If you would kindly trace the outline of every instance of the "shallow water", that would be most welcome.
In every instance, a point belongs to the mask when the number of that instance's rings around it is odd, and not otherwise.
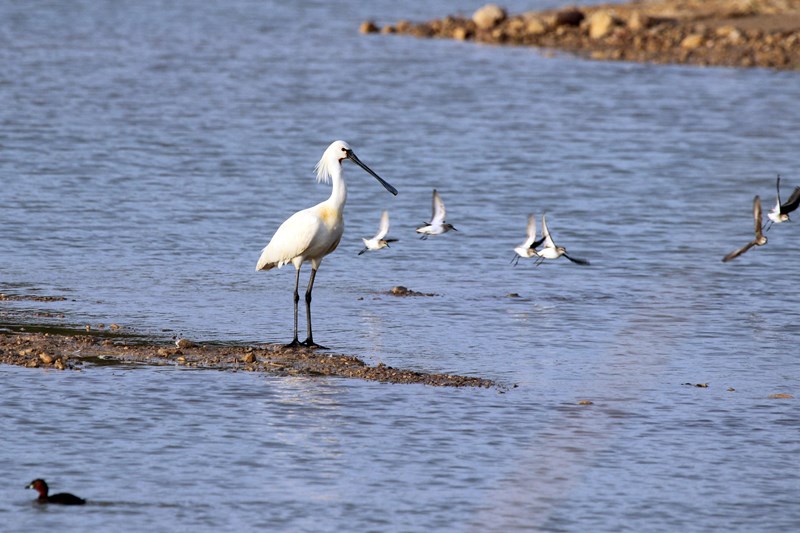
[[[69,4],[8,2],[0,10],[0,293],[66,296],[65,302],[0,302],[3,321],[30,309],[65,315],[49,323],[119,323],[145,334],[247,342],[290,340],[293,269],[254,273],[258,253],[284,218],[327,197],[328,187],[314,183],[313,167],[330,140],[346,138],[362,160],[401,191],[395,199],[363,171],[348,165],[347,230],[338,250],[323,261],[314,289],[315,339],[339,351],[398,367],[479,375],[519,386],[507,393],[140,367],[103,367],[72,374],[0,367],[4,478],[0,488],[0,521],[12,529],[111,529],[471,530],[636,531],[792,529],[800,526],[800,512],[791,496],[800,486],[794,458],[800,447],[796,401],[768,399],[770,393],[797,393],[799,315],[791,285],[799,251],[792,223],[771,229],[768,244],[726,265],[719,259],[752,237],[751,199],[755,193],[771,208],[776,173],[796,186],[800,86],[797,73],[590,62],[540,51],[356,33],[359,21],[421,20],[475,9],[476,5],[445,3],[338,5],[319,2],[297,7],[242,1],[204,4],[140,2],[130,5],[88,0]],[[509,263],[530,212],[545,212],[556,241],[593,265]],[[35,477],[46,477],[55,491],[72,491],[93,501],[84,509],[40,509],[22,487]],[[458,232],[420,242],[412,229],[429,216],[432,188],[439,188]],[[389,208],[396,245],[358,257],[362,236],[373,235],[382,209]],[[382,294],[396,284],[438,296],[401,299]],[[536,6],[506,2],[512,12]]]

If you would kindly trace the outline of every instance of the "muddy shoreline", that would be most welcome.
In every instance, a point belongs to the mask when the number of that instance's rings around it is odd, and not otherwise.
[[[500,388],[493,380],[476,377],[419,372],[394,368],[383,364],[371,366],[357,357],[306,348],[289,348],[276,344],[243,345],[220,343],[197,343],[184,339],[169,343],[109,330],[101,331],[85,331],[61,327],[27,325],[7,327],[0,333],[0,363],[31,368],[49,368],[59,370],[87,370],[96,365],[125,364],[140,364],[234,371],[262,372],[282,376],[331,376],[399,384],[421,384],[433,386],[460,387]]]
[[[381,27],[370,21],[364,22],[359,30],[363,33],[403,34],[423,38],[444,38],[502,45],[531,46],[563,51],[598,60],[617,60],[664,64],[740,67],[760,67],[788,70],[800,70],[800,0],[645,0],[622,4],[594,5],[512,15],[496,4],[487,4],[470,16],[454,15],[426,22],[401,21]]]

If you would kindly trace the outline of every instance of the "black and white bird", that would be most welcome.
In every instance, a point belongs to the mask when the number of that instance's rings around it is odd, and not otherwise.
[[[762,208],[760,198],[759,196],[755,196],[753,206],[753,212],[755,228],[755,239],[744,246],[726,255],[722,260],[723,262],[727,262],[741,255],[754,246],[761,246],[767,244],[767,239],[762,230]]]
[[[767,214],[770,221],[769,226],[765,229],[768,231],[772,224],[778,224],[790,220],[789,215],[792,212],[797,209],[800,204],[800,186],[794,188],[789,198],[785,203],[781,203],[780,194],[780,175],[778,175],[776,184],[777,190],[777,198],[775,207]]]
[[[385,238],[389,230],[389,218],[388,211],[384,210],[382,213],[378,232],[372,239],[366,239],[362,238],[365,247],[357,254],[360,255],[371,250],[379,250],[383,248],[388,247],[388,243],[397,241],[397,239],[387,239]]]
[[[538,256],[538,252],[537,248],[545,241],[545,236],[537,240],[536,237],[537,230],[534,212],[528,215],[527,234],[526,240],[518,246],[514,248],[515,255],[512,259],[512,263],[516,266],[520,258],[529,258],[534,256]]]
[[[567,254],[566,248],[555,244],[551,236],[547,227],[545,215],[542,215],[542,232],[544,240],[544,247],[537,252],[538,257],[537,264],[541,263],[545,259],[556,259],[562,256],[562,255],[574,263],[581,265],[590,265],[589,261],[572,257]]]
[[[421,239],[425,239],[430,235],[439,235],[447,232],[451,230],[459,231],[450,224],[445,222],[446,210],[443,202],[437,190],[434,188],[432,202],[432,214],[431,221],[424,223],[416,229],[416,233],[421,233]]]

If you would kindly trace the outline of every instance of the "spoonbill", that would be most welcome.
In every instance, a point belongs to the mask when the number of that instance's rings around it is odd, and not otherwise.
[[[416,233],[421,233],[421,239],[426,239],[430,235],[438,235],[451,230],[458,231],[455,227],[445,221],[446,212],[444,204],[437,190],[434,188],[432,200],[432,214],[431,221],[424,223],[416,229]]]
[[[543,213],[542,220],[542,232],[544,239],[544,247],[539,251],[537,253],[540,262],[544,259],[556,259],[563,255],[572,262],[581,265],[590,265],[589,261],[572,257],[567,254],[567,249],[561,246],[556,246],[551,236],[547,227],[545,215]]]
[[[388,211],[385,209],[382,213],[378,232],[373,238],[367,239],[361,238],[365,246],[357,255],[361,255],[370,250],[379,250],[383,248],[388,247],[388,243],[393,242],[397,242],[397,239],[387,239],[384,237],[388,234],[389,228],[389,218]]]
[[[534,212],[528,215],[527,233],[527,237],[525,241],[514,249],[515,255],[512,260],[512,263],[516,266],[520,258],[529,258],[535,255],[539,256],[537,248],[546,240],[544,236],[537,240],[536,235],[537,230]]]
[[[328,183],[332,181],[332,192],[328,199],[314,206],[297,212],[282,223],[262,252],[256,266],[256,270],[266,270],[292,263],[296,270],[294,296],[294,337],[288,348],[303,345],[311,347],[322,347],[314,342],[312,333],[311,310],[312,291],[316,273],[324,257],[336,249],[340,241],[344,227],[343,213],[347,195],[346,184],[342,175],[342,162],[348,159],[359,166],[375,178],[393,195],[397,195],[398,191],[363,163],[359,159],[346,142],[337,140],[326,149],[315,168],[318,182]],[[311,272],[305,296],[307,327],[307,339],[302,343],[298,342],[298,311],[300,270],[303,262],[311,261]]]
[[[800,187],[795,187],[789,198],[785,203],[781,203],[780,194],[780,175],[778,175],[776,184],[777,190],[777,198],[775,207],[767,214],[771,224],[765,229],[768,230],[773,223],[781,223],[790,220],[789,215],[792,212],[797,209],[800,204]]]
[[[722,260],[723,262],[727,262],[741,255],[754,246],[761,246],[767,244],[767,238],[763,235],[762,228],[762,208],[759,195],[754,197],[753,212],[755,227],[755,239],[744,246],[728,254]]]

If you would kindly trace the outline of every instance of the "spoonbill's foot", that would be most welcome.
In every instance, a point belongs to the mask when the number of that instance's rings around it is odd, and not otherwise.
[[[289,343],[284,345],[285,348],[297,348],[305,345],[305,343],[300,343],[297,338],[298,337],[295,337],[292,342]]]
[[[309,337],[302,343],[300,344],[302,345],[310,348],[314,348],[326,350],[330,348],[315,343],[311,337]]]

